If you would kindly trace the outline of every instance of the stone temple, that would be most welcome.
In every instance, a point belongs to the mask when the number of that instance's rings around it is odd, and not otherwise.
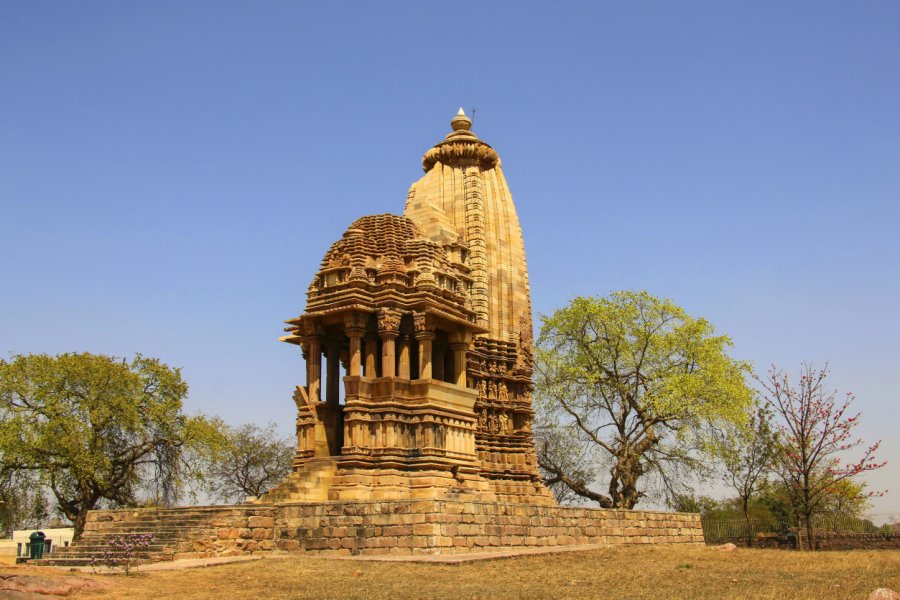
[[[528,276],[522,231],[497,152],[471,132],[472,121],[460,109],[446,138],[425,153],[422,161],[425,175],[410,187],[403,217],[387,214],[366,216],[355,221],[329,249],[311,283],[305,313],[289,321],[283,341],[300,346],[307,365],[306,386],[296,388],[297,447],[294,476],[260,499],[264,501],[358,500],[426,498],[451,498],[542,504],[555,503],[538,474],[531,427],[532,323]]]
[[[157,560],[287,552],[362,555],[486,553],[524,548],[649,543],[703,543],[699,515],[558,506],[538,474],[532,434],[532,325],[528,274],[521,228],[497,152],[471,132],[471,121],[461,110],[451,121],[452,132],[423,155],[424,176],[410,187],[403,216],[387,214],[364,216],[352,224],[327,252],[309,288],[305,312],[290,320],[282,341],[299,346],[306,361],[306,382],[295,389],[297,444],[292,475],[269,492],[242,505],[163,508],[134,508],[90,511],[83,538],[42,563],[82,567],[108,549],[108,534],[151,533],[155,536],[146,558]]]

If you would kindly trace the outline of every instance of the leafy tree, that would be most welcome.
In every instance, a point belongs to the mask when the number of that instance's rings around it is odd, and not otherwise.
[[[641,486],[643,476],[658,475],[670,496],[675,492],[674,476],[684,469],[699,469],[702,465],[695,453],[710,423],[743,422],[752,400],[752,393],[745,383],[746,365],[728,357],[729,337],[714,335],[714,327],[705,319],[694,319],[669,300],[658,299],[645,292],[616,292],[605,298],[576,298],[566,307],[544,318],[536,352],[536,382],[538,410],[545,420],[570,438],[571,444],[538,446],[540,465],[548,482],[562,482],[578,495],[598,503],[602,507],[633,508],[645,494]],[[591,488],[603,459],[608,460],[608,477],[605,493]],[[593,469],[571,457],[579,453],[596,458]]]
[[[759,407],[744,424],[727,424],[714,435],[714,453],[720,457],[724,468],[725,482],[737,493],[742,513],[746,523],[747,541],[748,547],[753,545],[750,505],[751,499],[765,481],[765,476],[771,469],[776,456],[776,448],[775,437],[768,412],[763,407]]]
[[[222,438],[216,443],[208,445],[203,453],[205,486],[208,493],[226,502],[241,502],[248,496],[260,496],[282,480],[291,472],[295,448],[293,440],[279,436],[274,424],[270,423],[264,428],[249,423],[235,428],[225,427]]]
[[[182,412],[182,403],[189,389],[179,370],[167,366],[158,360],[137,355],[131,362],[115,357],[85,353],[69,353],[58,355],[14,355],[8,361],[0,360],[0,466],[5,472],[24,473],[37,477],[49,487],[61,513],[74,524],[76,538],[81,536],[88,511],[101,505],[126,506],[135,504],[142,493],[163,504],[174,502],[181,490],[184,469],[180,459],[183,446],[195,436],[191,432],[203,418],[190,418]]]
[[[772,366],[766,379],[759,379],[769,404],[780,417],[779,434],[780,451],[778,455],[777,467],[797,515],[805,521],[807,547],[815,549],[815,534],[812,520],[814,515],[823,511],[830,500],[844,492],[853,491],[853,487],[843,483],[865,472],[880,468],[887,463],[878,461],[875,456],[881,441],[865,446],[862,439],[855,437],[853,431],[859,422],[860,413],[849,413],[853,395],[848,393],[842,400],[838,400],[836,391],[826,389],[827,368],[816,371],[812,365],[806,364],[801,367],[799,384],[794,388],[787,373]],[[845,462],[841,457],[848,451],[860,447],[864,448],[856,460]],[[860,487],[855,497],[863,493]]]
[[[866,483],[850,479],[843,479],[828,486],[824,492],[822,501],[819,506],[820,512],[836,514],[851,517],[862,518],[871,507],[869,500],[873,495],[880,495],[880,493],[873,493],[866,490]]]
[[[690,492],[676,494],[670,498],[668,504],[671,509],[677,512],[697,513],[705,515],[718,509],[720,503],[711,497],[704,495],[697,496]]]
[[[0,473],[0,535],[10,537],[13,531],[18,529],[41,528],[47,523],[50,517],[50,507],[38,477],[32,473],[2,469]]]

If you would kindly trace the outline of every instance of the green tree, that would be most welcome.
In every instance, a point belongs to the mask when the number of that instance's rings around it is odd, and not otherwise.
[[[669,300],[658,299],[645,292],[615,292],[606,298],[576,298],[567,306],[544,319],[536,351],[536,384],[538,411],[544,426],[564,430],[573,442],[562,447],[570,456],[588,446],[590,454],[601,459],[595,464],[609,466],[605,493],[591,488],[599,472],[569,471],[565,458],[544,452],[551,447],[538,445],[539,463],[548,481],[559,480],[577,494],[604,507],[633,508],[645,493],[641,484],[644,475],[657,474],[671,494],[675,491],[673,476],[683,469],[698,469],[701,465],[694,450],[700,446],[711,423],[744,422],[753,397],[745,382],[746,365],[728,357],[729,337],[715,335],[712,325],[704,319],[694,319]]]
[[[204,487],[208,494],[226,502],[240,502],[249,496],[259,497],[286,477],[291,471],[296,445],[294,441],[278,435],[274,424],[270,423],[264,429],[252,423],[236,427],[225,427],[221,438],[215,443],[207,445],[201,456]]]
[[[41,485],[39,477],[33,473],[4,469],[0,469],[0,535],[9,538],[14,530],[44,527],[50,518],[50,507],[45,494],[45,489]]]
[[[692,492],[686,492],[677,494],[670,498],[668,504],[671,509],[678,512],[697,513],[703,516],[719,508],[719,502],[711,497],[704,495],[697,496]]]
[[[181,411],[188,389],[179,370],[167,366],[156,359],[137,356],[131,361],[114,357],[84,353],[68,353],[59,355],[14,355],[8,360],[0,360],[0,467],[7,472],[32,474],[46,484],[56,502],[59,511],[74,524],[76,538],[81,536],[88,510],[102,506],[128,506],[138,502],[142,494],[157,503],[166,504],[175,501],[180,494],[184,472],[180,454],[187,441],[204,429],[202,417],[190,418]]]
[[[713,445],[715,454],[720,457],[724,469],[725,481],[737,494],[746,526],[747,546],[753,546],[753,529],[751,521],[751,500],[765,482],[777,455],[776,441],[769,413],[762,407],[758,407],[750,416],[747,422],[741,424],[727,423],[715,433]]]

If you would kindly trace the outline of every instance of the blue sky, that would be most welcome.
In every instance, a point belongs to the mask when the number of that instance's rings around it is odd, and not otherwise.
[[[900,408],[900,241],[900,5],[895,2],[571,2],[337,3],[265,2],[30,2],[0,3],[0,353],[86,351],[124,355],[142,352],[183,368],[192,389],[187,409],[219,414],[231,423],[276,421],[286,434],[293,428],[292,387],[303,382],[303,364],[295,347],[276,342],[284,320],[302,312],[307,284],[327,248],[358,215],[402,211],[407,188],[421,174],[420,155],[449,131],[449,120],[459,106],[476,109],[473,130],[499,150],[523,225],[536,313],[549,313],[575,296],[637,288],[670,298],[734,338],[733,354],[764,369],[772,362],[795,371],[802,361],[831,362],[833,386],[856,394],[866,440],[882,439],[888,467],[868,478],[874,488],[893,491],[874,502],[877,512],[900,512]]]

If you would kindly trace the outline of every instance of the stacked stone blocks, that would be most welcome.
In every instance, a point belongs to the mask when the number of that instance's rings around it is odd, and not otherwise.
[[[102,556],[108,535],[127,533],[154,533],[154,541],[145,558],[152,561],[286,553],[298,553],[331,556],[422,555],[478,554],[525,548],[551,548],[578,545],[669,544],[696,544],[704,542],[699,516],[694,514],[579,508],[469,501],[428,499],[252,505],[166,509],[127,509],[90,511],[83,539],[67,548],[57,550],[44,564],[63,566],[89,566],[91,558]]]
[[[703,543],[703,536],[698,515],[644,511],[609,510],[446,500],[300,504],[280,506],[275,547],[289,551],[304,551],[327,555],[395,555],[484,553],[527,547],[554,547],[578,545],[597,545]]]

